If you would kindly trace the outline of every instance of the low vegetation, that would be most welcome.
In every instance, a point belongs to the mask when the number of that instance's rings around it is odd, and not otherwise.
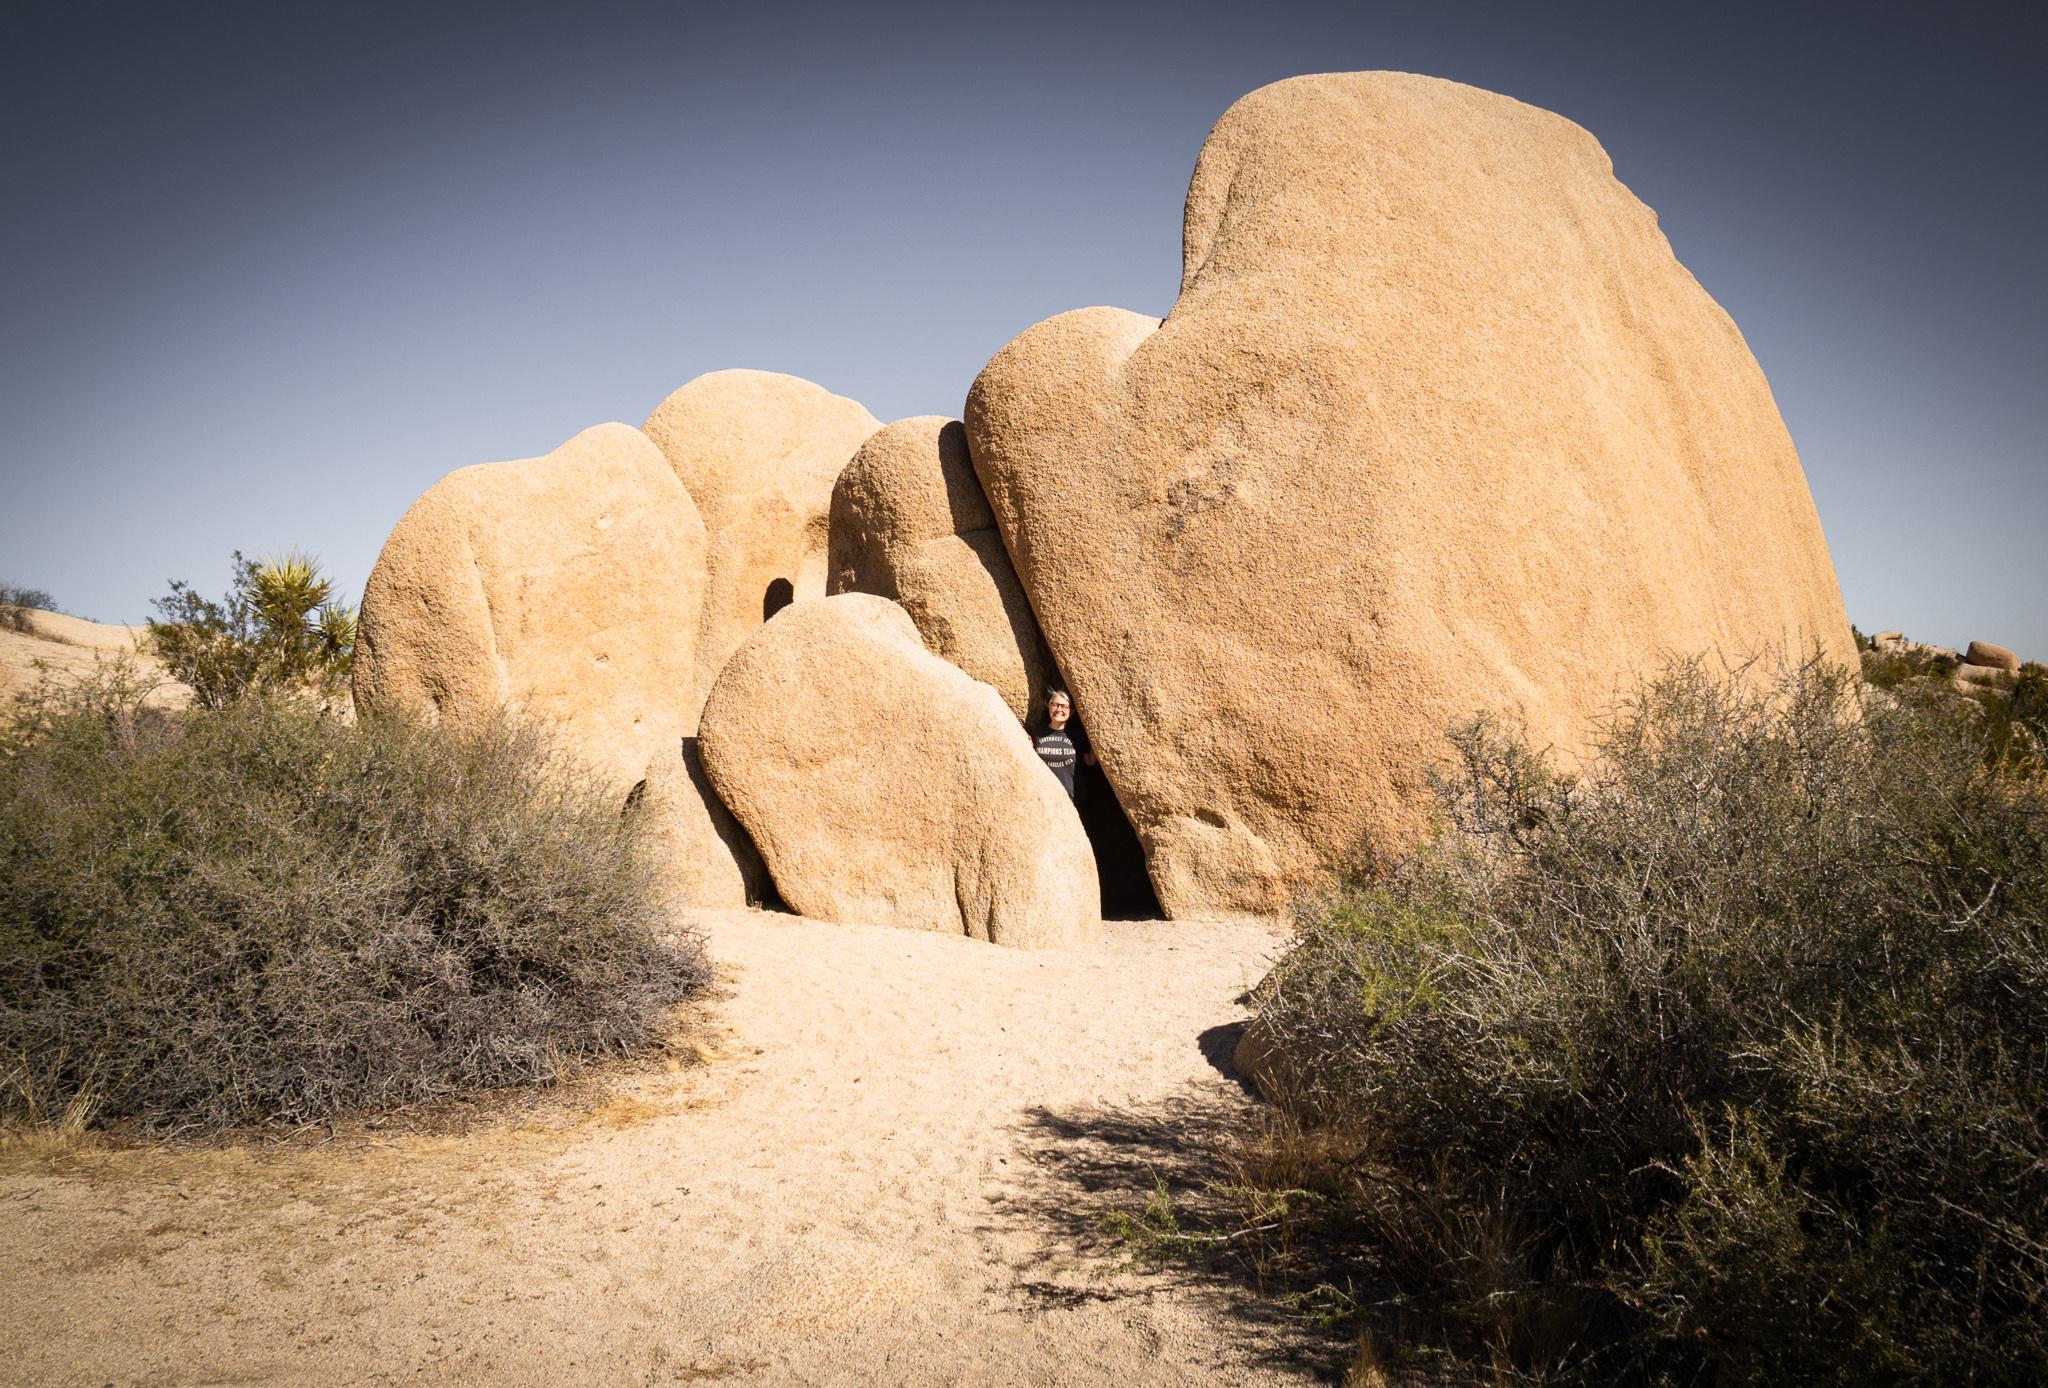
[[[1944,693],[1869,697],[1852,676],[1816,665],[1789,673],[1772,690],[1684,665],[1644,688],[1607,729],[1600,760],[1582,776],[1563,775],[1511,730],[1480,720],[1459,730],[1439,838],[1390,872],[1363,862],[1298,907],[1298,940],[1254,995],[1271,1122],[1238,1152],[1243,1227],[1318,1258],[1333,1289],[1378,1280],[1436,1344],[1490,1365],[1497,1381],[1695,1384],[2038,1383],[2048,1367],[2048,782],[1987,754],[1987,726]],[[1162,1241],[1157,1192],[1135,1226]]]
[[[356,634],[356,611],[335,601],[333,582],[321,574],[316,560],[296,552],[254,562],[237,551],[232,556],[234,574],[229,591],[219,602],[203,597],[186,582],[173,581],[169,595],[153,603],[160,615],[149,623],[150,647],[177,679],[190,686],[199,705],[216,710],[250,695],[307,692],[338,697],[345,688],[352,664]]]
[[[40,589],[0,583],[0,628],[23,632],[33,630],[29,614],[31,610],[56,611],[56,601],[48,592]]]
[[[1974,718],[1981,724],[1983,752],[1987,762],[2019,773],[2038,774],[2048,770],[2048,667],[2029,661],[2015,675],[1998,674],[1962,683],[1953,678],[1958,665],[1952,654],[1913,643],[1898,643],[1884,647],[1865,645],[1860,656],[1862,677],[1871,688],[1925,702],[1949,701],[1952,712]]]
[[[220,706],[170,714],[141,707],[139,683],[116,670],[65,691],[45,685],[0,734],[0,1107],[11,1120],[134,1122],[153,1132],[202,1131],[249,1123],[297,1123],[482,1088],[546,1080],[580,1059],[657,1044],[671,1009],[708,979],[700,941],[673,933],[636,826],[532,731],[504,722],[463,737],[399,721],[340,721],[309,700],[248,689]]]

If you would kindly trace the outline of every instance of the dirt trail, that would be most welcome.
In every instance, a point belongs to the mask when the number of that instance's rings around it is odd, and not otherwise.
[[[1021,953],[958,938],[734,912],[705,922],[728,982],[705,1065],[631,1078],[602,1108],[567,1126],[497,1124],[477,1133],[282,1152],[106,1152],[41,1169],[16,1159],[0,1177],[0,1361],[10,1382],[95,1384],[353,1382],[1169,1385],[1311,1383],[1307,1343],[1222,1290],[1178,1276],[1129,1273],[1076,1247],[1090,1219],[1090,1187],[1143,1190],[1147,1144],[1173,1144],[1176,1114],[1237,1102],[1234,1084],[1207,1057],[1279,941],[1258,926],[1112,922],[1099,948]]]

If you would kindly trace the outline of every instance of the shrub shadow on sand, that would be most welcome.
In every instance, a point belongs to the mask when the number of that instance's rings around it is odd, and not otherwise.
[[[1301,1370],[1328,1377],[1340,1375],[1355,1347],[1354,1333],[1336,1328],[1321,1310],[1330,1303],[1329,1290],[1311,1268],[1328,1266],[1320,1259],[1293,1256],[1243,1225],[1244,1204],[1230,1195],[1238,1179],[1231,1157],[1252,1119],[1251,1106],[1238,1093],[1178,1096],[1145,1106],[1027,1110],[1019,1143],[1031,1162],[1030,1170],[1000,1207],[1008,1217],[1043,1231],[1048,1246],[1018,1271],[1018,1286],[1048,1310],[1127,1298],[1149,1298],[1165,1288],[1193,1293],[1220,1323],[1230,1326],[1246,1363]],[[1345,1306],[1379,1296],[1356,1283],[1342,1294]],[[1227,1076],[1230,1036],[1211,1059]]]

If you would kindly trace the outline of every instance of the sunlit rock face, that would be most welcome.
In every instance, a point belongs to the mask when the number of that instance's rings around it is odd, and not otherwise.
[[[1763,376],[1736,327],[1674,257],[1651,212],[1619,183],[1594,137],[1559,116],[1468,86],[1400,73],[1300,77],[1253,92],[1225,113],[1202,148],[1186,204],[1183,289],[1165,321],[1109,308],[1079,309],[1032,327],[999,352],[975,381],[964,416],[972,458],[1010,556],[1123,807],[1138,830],[1161,902],[1172,915],[1273,911],[1328,858],[1366,839],[1391,852],[1423,831],[1430,798],[1422,769],[1443,755],[1445,727],[1482,709],[1511,712],[1569,757],[1623,683],[1670,653],[1814,648],[1845,662],[1854,655],[1835,577],[1799,463]]]

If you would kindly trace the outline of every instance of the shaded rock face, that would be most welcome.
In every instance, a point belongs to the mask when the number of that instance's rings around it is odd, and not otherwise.
[[[1459,84],[1393,73],[1297,78],[1251,93],[1222,117],[1202,150],[1187,199],[1182,294],[1165,321],[1102,307],[1069,312],[1030,329],[1002,350],[975,381],[964,416],[974,463],[1009,552],[1171,915],[1272,911],[1329,856],[1367,839],[1393,851],[1422,831],[1430,798],[1420,768],[1443,755],[1445,726],[1484,708],[1519,712],[1536,738],[1571,754],[1622,683],[1673,653],[1792,646],[1851,662],[1854,646],[1801,468],[1760,371],[1733,324],[1688,274],[1592,137],[1558,116]]]
[[[622,798],[660,757],[675,755],[692,713],[689,694],[705,572],[705,531],[693,501],[659,451],[633,427],[608,423],[585,431],[542,458],[467,467],[448,475],[415,502],[390,535],[365,586],[353,678],[353,696],[360,710],[409,712],[456,724],[480,722],[501,708],[548,723]]]
[[[679,903],[702,907],[736,908],[771,899],[772,881],[751,840],[719,799],[703,772],[697,737],[687,737],[676,755],[662,755],[649,765],[632,812],[643,816],[650,835],[661,848],[661,873],[666,888]]]
[[[699,376],[669,396],[642,426],[698,505],[708,537],[702,628],[695,649],[691,725],[711,682],[738,644],[772,612],[794,600],[824,595],[829,509],[834,482],[858,447],[880,424],[862,406],[797,377],[757,371],[729,370]]]
[[[1094,861],[1073,806],[997,693],[927,650],[915,626],[897,604],[869,594],[847,594],[792,604],[746,640],[722,670],[701,713],[700,749],[709,780],[757,845],[785,902],[803,915],[957,933],[1012,946],[1061,945],[1092,937],[1099,917]]]
[[[897,420],[870,436],[838,478],[831,498],[827,586],[829,593],[864,592],[888,598],[903,606],[931,651],[997,691],[1019,721],[1041,713],[1052,663],[970,462],[963,425],[936,415]]]

